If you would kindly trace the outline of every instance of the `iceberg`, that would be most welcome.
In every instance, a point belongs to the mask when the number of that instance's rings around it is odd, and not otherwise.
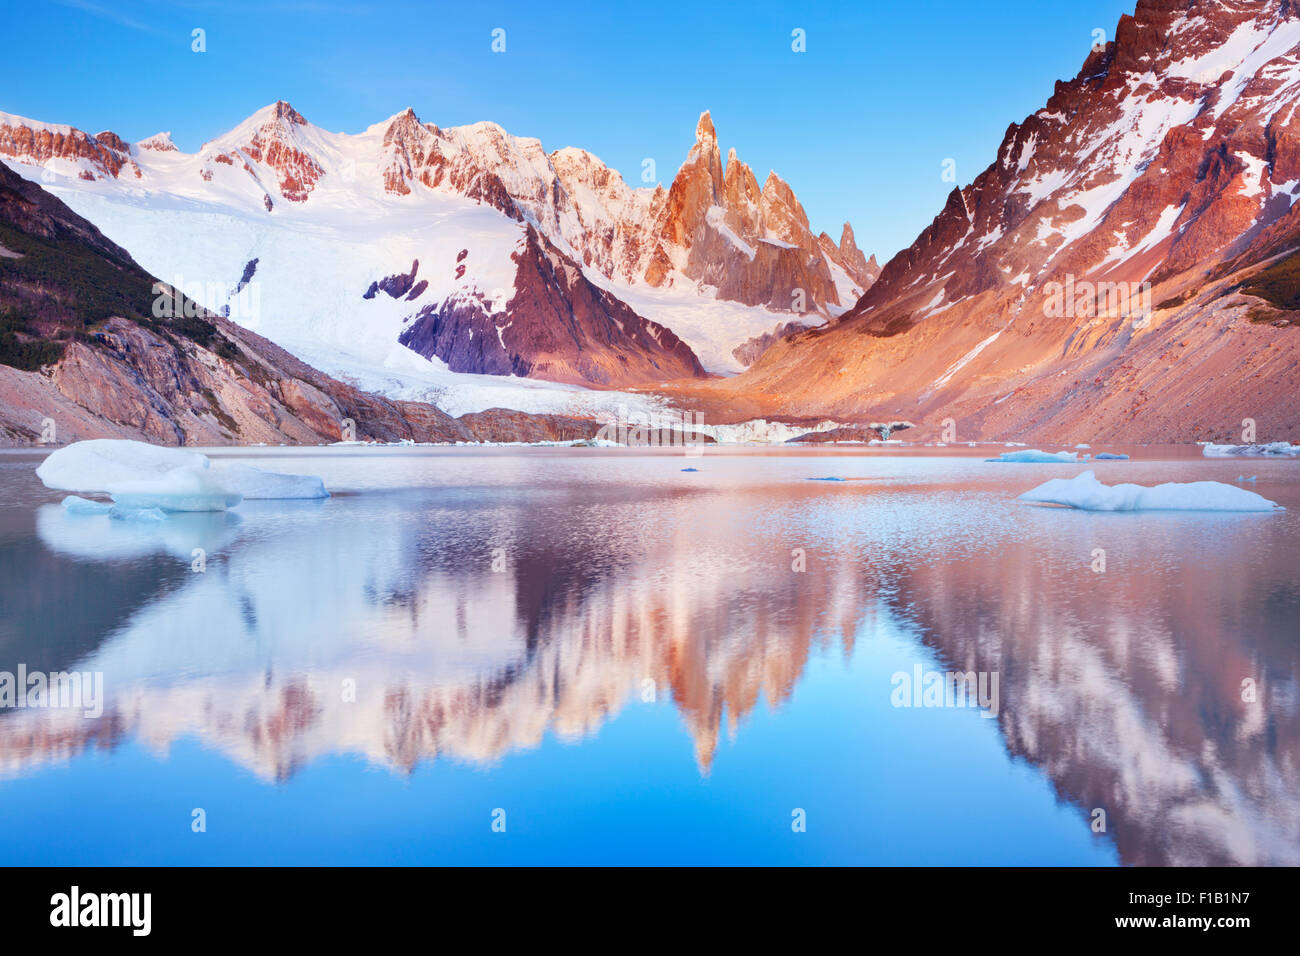
[[[1133,484],[1104,485],[1090,469],[1071,479],[1052,479],[1019,496],[1020,501],[1056,504],[1089,511],[1136,511],[1159,510],[1243,512],[1267,512],[1284,510],[1277,504],[1253,492],[1220,482],[1204,481],[1185,483],[1170,482],[1150,487]]]
[[[1095,455],[1095,460],[1129,460],[1130,455],[1105,452],[1102,452]]]
[[[47,488],[66,491],[108,493],[115,502],[129,508],[160,508],[167,511],[219,511],[238,505],[243,499],[317,499],[329,496],[319,476],[278,474],[240,463],[213,466],[206,455],[181,448],[166,448],[130,440],[96,439],[75,443],[51,453],[35,471]],[[85,505],[64,506],[75,513],[90,514]]]
[[[1300,446],[1284,441],[1270,443],[1238,445],[1206,443],[1203,447],[1203,456],[1208,457],[1300,457]]]
[[[1001,453],[998,458],[985,459],[989,462],[1034,463],[1078,463],[1077,452],[1069,451],[1064,451],[1057,453],[1044,452],[1039,449]]]
[[[177,468],[207,469],[209,465],[208,458],[200,453],[178,448],[167,448],[130,440],[94,439],[74,443],[50,453],[36,470],[37,475],[49,489],[76,492],[107,492],[109,484],[160,476]]]

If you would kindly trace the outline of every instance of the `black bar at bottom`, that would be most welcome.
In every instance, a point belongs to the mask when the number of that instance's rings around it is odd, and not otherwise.
[[[767,919],[805,925],[847,919],[868,936],[877,927],[977,928],[1007,941],[1048,929],[1069,937],[1207,938],[1227,944],[1259,931],[1281,933],[1295,923],[1295,869],[886,869],[822,872],[774,870],[569,870],[545,874],[530,870],[306,869],[7,869],[0,907],[6,940],[14,942],[33,935],[164,939],[168,941],[273,940],[336,942],[348,928],[447,925],[447,920],[497,938],[515,926],[522,934],[563,917],[577,934],[610,922],[645,921],[640,931],[654,937],[690,912],[708,922],[721,919],[740,934],[748,911],[760,936]]]

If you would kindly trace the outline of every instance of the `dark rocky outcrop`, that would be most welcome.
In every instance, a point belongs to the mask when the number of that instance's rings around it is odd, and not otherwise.
[[[512,257],[516,265],[514,293],[499,312],[482,294],[460,295],[420,310],[399,338],[401,343],[427,358],[440,357],[453,371],[538,377],[560,382],[618,386],[685,378],[703,378],[706,374],[693,352],[668,329],[637,314],[621,300],[590,282],[579,266],[530,226],[522,248]]]

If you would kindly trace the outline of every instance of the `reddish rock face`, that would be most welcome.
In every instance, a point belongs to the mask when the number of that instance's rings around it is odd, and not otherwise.
[[[297,143],[293,135],[294,127],[306,126],[306,121],[285,101],[275,103],[273,119],[255,131],[251,139],[244,147],[244,151],[253,161],[266,164],[274,170],[278,179],[278,189],[284,198],[293,202],[304,202],[324,172],[320,164]]]
[[[868,287],[873,279],[855,246],[847,256],[827,235],[813,236],[806,214],[789,185],[771,172],[760,190],[752,170],[731,151],[724,169],[713,123],[707,111],[697,125],[696,142],[655,214],[653,235],[658,240],[644,268],[644,280],[657,287],[671,280],[671,263],[678,262],[685,277],[716,287],[720,298],[797,313],[826,312],[830,306],[841,304],[828,261],[836,263],[861,290]],[[853,233],[846,227],[850,245]]]
[[[1121,19],[1114,41],[1089,55],[1076,78],[1058,84],[1043,109],[1009,127],[993,163],[965,187],[953,190],[941,212],[910,247],[891,259],[857,304],[827,330],[778,342],[731,389],[785,396],[804,413],[894,413],[963,418],[969,437],[1048,436],[1084,440],[1104,434],[1156,440],[1208,438],[1244,417],[1271,418],[1276,437],[1296,434],[1297,350],[1300,341],[1269,325],[1242,319],[1250,303],[1233,305],[1226,277],[1300,244],[1300,10],[1285,0],[1226,5],[1205,0],[1140,0],[1135,15]],[[1151,306],[1188,294],[1183,307],[1162,310],[1140,306],[1143,282]],[[1131,292],[1127,306],[1105,283]],[[1060,307],[1067,282],[1078,299]],[[1164,393],[1170,405],[1141,398]]]
[[[105,178],[116,178],[124,167],[138,172],[130,158],[128,146],[117,135],[110,132],[102,133],[97,137],[69,127],[7,123],[0,119],[0,154],[20,162],[41,165],[53,160],[84,163],[91,168],[78,173],[88,179]]]
[[[562,382],[618,386],[706,375],[692,351],[669,330],[636,314],[627,304],[591,283],[573,261],[530,226],[523,247],[513,257],[517,267],[513,295],[499,312],[480,296],[454,298],[421,310],[400,338],[401,343],[427,358],[439,357],[454,371],[531,376]]]
[[[582,264],[610,277],[662,286],[678,274],[714,286],[720,298],[768,306],[781,311],[825,312],[840,301],[829,263],[834,262],[858,288],[865,289],[875,277],[855,245],[847,255],[828,237],[824,242],[810,232],[807,217],[790,187],[773,173],[761,189],[752,171],[731,152],[724,168],[712,119],[706,112],[697,123],[696,142],[669,187],[637,194],[620,175],[583,150],[563,149],[545,155],[536,141],[513,138],[492,123],[447,130],[423,123],[409,109],[391,120],[384,134],[384,182],[387,192],[405,196],[417,186],[450,189],[489,205],[520,221],[528,217],[553,242],[561,239],[573,248]]]

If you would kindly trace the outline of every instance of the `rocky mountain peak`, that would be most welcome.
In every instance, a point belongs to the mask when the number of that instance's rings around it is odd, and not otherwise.
[[[710,111],[706,110],[700,115],[697,125],[695,134],[697,144],[708,147],[716,147],[717,137]]]
[[[278,100],[269,108],[275,121],[285,121],[294,125],[307,125],[305,118],[299,113],[287,102],[283,100]]]
[[[152,150],[160,152],[177,152],[178,149],[172,141],[170,131],[165,131],[153,135],[137,143],[136,146],[141,149]]]
[[[214,164],[243,169],[265,192],[268,212],[274,207],[269,197],[272,188],[284,199],[296,203],[305,202],[319,180],[325,173],[323,166],[311,153],[299,130],[311,129],[304,117],[283,100],[278,101],[260,110],[234,130],[208,145],[208,163],[202,174],[209,180],[215,172]],[[262,174],[273,180],[275,186],[267,187]]]

